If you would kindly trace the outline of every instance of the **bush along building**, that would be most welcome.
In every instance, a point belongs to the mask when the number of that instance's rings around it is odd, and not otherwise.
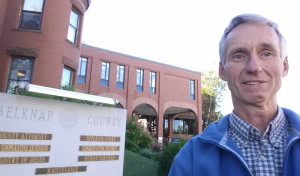
[[[90,0],[2,0],[0,4],[0,92],[8,92],[20,83],[27,83],[59,89],[64,86],[75,86],[78,92],[117,99],[119,107],[127,109],[128,115],[138,118],[146,130],[153,134],[158,140],[178,138],[187,138],[201,131],[202,120],[201,83],[200,73],[116,52],[80,43],[83,24],[84,14],[90,5]]]

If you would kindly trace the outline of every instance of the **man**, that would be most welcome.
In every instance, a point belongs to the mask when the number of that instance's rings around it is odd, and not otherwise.
[[[233,106],[234,108],[233,113],[224,117],[218,122],[213,123],[207,127],[204,132],[192,138],[181,150],[174,159],[173,164],[169,173],[170,176],[187,176],[191,175],[206,176],[216,176],[220,175],[225,176],[245,176],[256,175],[254,176],[300,175],[300,117],[295,113],[290,110],[279,107],[276,100],[276,95],[281,85],[282,78],[288,74],[288,64],[285,40],[279,30],[277,25],[269,20],[261,16],[252,14],[244,14],[233,18],[231,22],[224,32],[219,47],[220,58],[219,73],[222,80],[227,81],[230,92],[231,91]]]

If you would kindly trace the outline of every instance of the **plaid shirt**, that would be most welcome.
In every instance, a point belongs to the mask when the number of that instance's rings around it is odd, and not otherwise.
[[[230,117],[229,121],[229,134],[233,139],[237,146],[242,152],[244,158],[252,174],[256,176],[278,176],[282,174],[282,171],[284,155],[287,142],[287,138],[289,133],[290,125],[283,112],[280,107],[276,116],[271,122],[267,128],[266,132],[261,136],[259,130],[255,127],[249,123],[243,120],[237,116],[233,113]]]

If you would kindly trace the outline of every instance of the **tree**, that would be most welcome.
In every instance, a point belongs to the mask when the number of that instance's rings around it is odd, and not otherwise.
[[[212,70],[211,70],[206,73],[202,73],[202,82],[201,80],[202,86],[202,121],[203,119],[202,127],[203,131],[211,122],[218,121],[222,116],[222,115],[219,108],[222,100],[222,94],[224,91],[226,86],[226,82],[222,81],[219,77],[217,73]]]

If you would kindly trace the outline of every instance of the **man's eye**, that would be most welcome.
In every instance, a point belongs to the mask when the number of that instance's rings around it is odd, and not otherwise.
[[[263,56],[268,57],[268,56],[272,56],[272,53],[270,52],[263,52]]]
[[[245,57],[242,55],[234,55],[233,58],[236,59],[243,59]]]

